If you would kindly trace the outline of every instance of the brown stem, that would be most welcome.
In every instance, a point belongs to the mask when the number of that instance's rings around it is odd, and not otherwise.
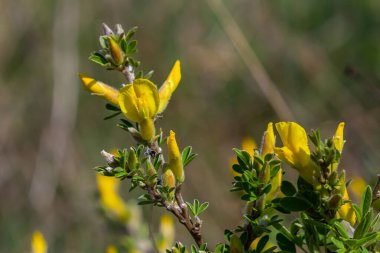
[[[378,178],[377,182],[373,190],[372,199],[372,204],[378,199],[380,198],[380,174],[377,174],[377,178]]]

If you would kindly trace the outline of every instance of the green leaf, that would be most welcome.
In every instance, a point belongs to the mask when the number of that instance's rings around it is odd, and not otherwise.
[[[125,36],[125,38],[127,41],[132,38],[135,33],[137,32],[138,28],[136,25],[135,27],[131,28],[127,33]]]
[[[92,53],[89,57],[89,61],[90,60],[102,66],[107,66],[108,62],[109,64],[108,60],[99,53],[95,52],[96,53]]]
[[[218,245],[217,243],[216,249],[215,247],[214,253],[224,253],[225,249],[225,245],[220,243]]]
[[[144,79],[150,79],[154,73],[154,70],[150,70],[147,74],[144,75]]]
[[[197,154],[192,153],[192,148],[191,146],[187,146],[182,152],[181,158],[182,156],[182,162],[184,167],[188,165],[192,160],[194,160],[197,155]]]
[[[232,167],[233,170],[238,173],[241,174],[244,172],[242,168],[239,164],[234,164]]]
[[[121,111],[120,111],[118,112],[117,112],[108,116],[104,117],[103,120],[108,120],[117,116],[121,114]]]
[[[281,191],[287,196],[291,196],[295,195],[295,194],[297,191],[295,187],[291,182],[287,181],[282,181],[281,186]]]
[[[121,111],[120,108],[109,103],[108,102],[105,106],[105,107],[107,110],[120,112]]]
[[[209,204],[208,202],[206,202],[202,203],[199,207],[198,211],[198,215],[199,215],[203,212],[208,208]]]
[[[308,201],[302,198],[298,197],[292,197],[288,196],[281,199],[280,203],[281,207],[289,211],[299,212],[297,211],[304,211],[312,207],[312,204]]]
[[[372,190],[370,186],[368,184],[362,196],[361,209],[362,214],[364,215],[368,214],[367,213],[370,209],[372,201]]]
[[[127,44],[126,54],[129,55],[133,54],[137,51],[136,49],[137,45],[137,41],[135,40],[132,41]]]
[[[269,240],[269,237],[270,236],[266,235],[262,237],[259,241],[256,248],[256,252],[262,252],[264,250],[265,246]]]
[[[280,233],[279,232],[276,236],[277,243],[280,249],[287,252],[296,253],[296,249],[295,244],[282,234]]]

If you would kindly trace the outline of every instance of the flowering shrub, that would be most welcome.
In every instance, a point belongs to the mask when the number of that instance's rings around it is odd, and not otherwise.
[[[225,230],[225,241],[215,245],[208,245],[203,237],[201,214],[208,208],[208,202],[201,203],[196,199],[189,202],[184,200],[181,193],[185,175],[185,167],[197,156],[193,152],[191,146],[183,147],[183,143],[177,141],[175,132],[156,128],[157,119],[161,117],[181,79],[180,62],[176,61],[166,80],[159,87],[150,80],[152,71],[144,75],[143,71],[137,71],[140,63],[132,57],[136,50],[137,42],[132,39],[136,29],[125,32],[121,26],[117,24],[115,32],[104,24],[104,33],[100,38],[101,49],[91,54],[89,59],[109,70],[118,71],[125,76],[127,82],[117,89],[84,74],[80,74],[80,78],[87,91],[108,101],[106,108],[114,113],[107,118],[123,115],[118,126],[134,137],[136,145],[121,148],[112,153],[101,151],[106,163],[95,168],[99,187],[100,205],[103,214],[111,222],[127,227],[128,237],[133,239],[107,248],[107,252],[193,252],[237,253],[252,252],[375,252],[380,237],[379,226],[379,214],[373,210],[372,205],[380,196],[378,183],[373,189],[369,186],[365,186],[360,204],[351,203],[347,188],[351,182],[346,179],[345,171],[339,166],[344,147],[344,123],[340,123],[332,137],[323,140],[318,130],[314,130],[308,135],[303,127],[294,122],[269,123],[258,148],[254,142],[250,141],[247,149],[233,149],[236,156],[231,165],[234,176],[231,191],[239,192],[240,196],[246,207],[242,218],[243,224],[232,230]],[[142,192],[137,201],[137,205],[151,205],[165,208],[171,216],[162,215],[159,235],[150,235],[146,230],[146,225],[140,218],[139,209],[134,202],[127,203],[119,196],[118,189],[120,182],[129,181],[130,191],[137,189]],[[179,242],[173,244],[174,230],[172,217],[184,226],[194,240],[195,245],[185,246]],[[34,252],[46,252],[42,235],[38,233],[33,238]],[[298,179],[294,182],[283,180],[282,175],[292,168],[298,172]],[[296,217],[293,221],[289,222],[289,217]],[[276,143],[278,136],[282,144]]]

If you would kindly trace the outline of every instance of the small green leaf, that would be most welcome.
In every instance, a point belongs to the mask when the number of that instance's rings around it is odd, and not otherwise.
[[[291,182],[287,181],[282,181],[281,186],[281,191],[287,196],[291,196],[295,195],[295,194],[297,191],[295,187]]]
[[[137,51],[136,49],[137,45],[137,41],[135,40],[132,41],[127,44],[126,54],[129,55],[133,54]]]
[[[199,215],[203,212],[208,208],[209,204],[208,202],[205,202],[201,204],[198,211],[198,215]]]
[[[282,198],[280,202],[281,207],[289,211],[293,211],[296,212],[300,211],[304,211],[312,207],[312,204],[308,201],[302,198],[298,197],[292,197],[288,196],[283,198]]]
[[[127,33],[125,37],[125,38],[127,41],[132,38],[135,33],[137,32],[138,28],[136,25],[135,27],[131,28]]]
[[[90,55],[89,60],[90,60],[102,66],[107,66],[108,62],[109,63],[107,59],[100,54],[96,52]]]
[[[370,209],[372,201],[372,190],[370,186],[368,184],[362,196],[361,209],[362,214],[364,215],[368,214],[367,213]]]
[[[276,236],[277,243],[280,249],[287,252],[296,253],[296,249],[295,244],[282,234],[280,233],[279,232]]]
[[[256,248],[256,252],[260,253],[261,252],[264,250],[265,246],[269,240],[269,237],[270,236],[266,235],[262,237],[259,241]]]

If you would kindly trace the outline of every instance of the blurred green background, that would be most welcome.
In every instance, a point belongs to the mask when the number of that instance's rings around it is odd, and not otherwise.
[[[239,224],[242,208],[239,197],[228,190],[232,180],[228,167],[233,147],[239,147],[242,139],[249,136],[259,141],[268,121],[295,120],[307,129],[319,128],[326,137],[332,136],[338,123],[346,121],[346,144],[343,159],[343,165],[349,177],[361,176],[368,182],[374,182],[380,161],[380,0],[317,1],[257,0],[222,1],[216,0],[195,1],[167,0],[156,1],[140,0],[2,0],[0,6],[0,252],[29,252],[30,235],[34,229],[40,229],[46,236],[51,252],[103,252],[105,246],[114,241],[113,235],[97,211],[95,174],[90,168],[103,163],[98,151],[118,147],[128,147],[134,143],[124,131],[114,126],[118,120],[102,121],[108,114],[104,108],[105,103],[82,90],[77,73],[82,72],[116,86],[123,82],[123,77],[115,72],[108,72],[87,60],[89,53],[99,48],[98,43],[102,21],[112,26],[118,22],[126,28],[138,26],[139,51],[137,58],[142,61],[142,70],[156,70],[152,80],[161,85],[177,57],[182,62],[182,81],[159,124],[166,133],[171,129],[175,130],[180,147],[191,145],[200,156],[188,167],[184,193],[188,200],[196,196],[202,201],[211,201],[210,207],[203,216],[205,237],[212,245],[223,240],[223,230]],[[178,225],[177,240],[191,242],[184,229]],[[128,199],[127,184],[123,195]],[[160,216],[155,212],[153,221]]]

